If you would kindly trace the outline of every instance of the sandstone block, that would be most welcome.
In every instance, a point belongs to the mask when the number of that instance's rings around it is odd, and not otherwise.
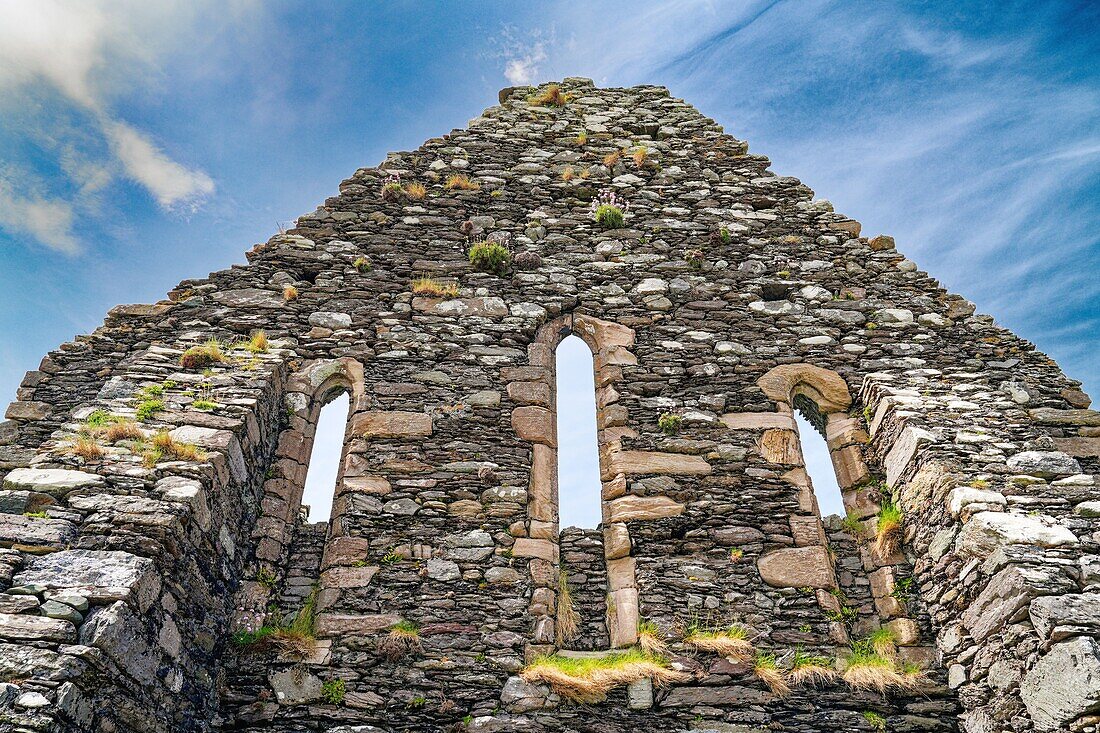
[[[607,452],[607,461],[601,461],[602,479],[606,481],[613,479],[619,474],[630,475],[649,474],[672,475],[705,475],[711,473],[712,468],[708,462],[700,456],[670,453],[641,451],[624,451],[612,450]]]
[[[788,413],[765,412],[763,413],[729,413],[721,415],[720,420],[727,428],[735,430],[751,430],[775,428],[785,430],[795,430],[795,423],[792,415]]]
[[[554,414],[549,410],[544,408],[532,406],[527,406],[514,409],[512,413],[512,426],[518,436],[524,440],[552,447],[556,446],[556,435],[554,425]]]
[[[767,429],[763,434],[758,443],[758,450],[762,457],[770,463],[789,465],[802,465],[802,457],[797,434],[793,431],[782,429]]]
[[[610,502],[607,520],[612,523],[645,520],[651,520],[680,515],[685,510],[683,505],[667,497],[660,496],[652,497],[624,496]]]
[[[537,558],[552,562],[556,562],[558,558],[558,545],[548,540],[525,538],[517,538],[512,549],[513,556],[524,558]]]
[[[774,587],[805,587],[831,589],[836,587],[836,578],[826,549],[820,546],[808,547],[786,548],[769,552],[758,559],[758,569],[764,581]]]
[[[424,413],[405,411],[371,411],[358,414],[353,418],[353,432],[369,439],[392,439],[426,437],[432,435],[433,425],[431,416]]]

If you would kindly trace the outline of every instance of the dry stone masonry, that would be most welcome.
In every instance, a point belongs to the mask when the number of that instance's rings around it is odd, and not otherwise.
[[[660,86],[602,90],[576,77],[553,87],[509,89],[469,126],[355,173],[317,210],[248,253],[248,264],[182,283],[161,303],[115,307],[101,328],[53,351],[25,378],[0,430],[0,730],[29,732],[722,731],[1096,732],[1100,725],[1100,414],[1051,360],[946,290],[897,251],[890,236],[865,237],[852,221]],[[594,362],[603,520],[598,531],[559,527],[555,351],[570,333],[589,344]],[[342,392],[351,402],[330,520],[309,523],[300,504],[320,409]],[[567,687],[529,673],[536,659],[607,664],[641,642],[660,672],[633,677],[581,705]],[[822,519],[804,461],[794,413],[806,415],[830,448],[848,516]],[[716,652],[697,636],[733,627],[753,653]],[[821,675],[802,677],[813,658]]]

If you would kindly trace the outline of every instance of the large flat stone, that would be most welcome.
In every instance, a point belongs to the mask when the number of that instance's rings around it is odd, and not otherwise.
[[[961,620],[975,640],[981,641],[991,634],[1000,630],[1006,622],[1031,603],[1036,597],[1044,595],[1059,595],[1073,590],[1074,584],[1058,568],[1010,565],[993,577],[985,588],[962,615]]]
[[[95,610],[80,630],[80,643],[102,649],[127,674],[145,685],[153,685],[159,682],[157,675],[162,659],[159,649],[147,635],[143,620],[137,616],[127,603],[118,601],[105,608]]]
[[[760,557],[757,564],[762,578],[765,582],[774,587],[807,587],[825,589],[836,588],[836,577],[826,548],[819,546],[804,547],[784,548],[770,552]]]
[[[802,457],[798,437],[794,431],[786,429],[766,429],[758,442],[758,451],[766,462],[787,465],[802,465]]]
[[[406,411],[372,411],[357,414],[353,420],[353,432],[369,439],[413,438],[431,436],[433,428],[431,416],[425,413]]]
[[[1100,593],[1086,593],[1055,596],[1041,596],[1032,601],[1029,608],[1030,618],[1040,638],[1060,641],[1071,636],[1080,635],[1100,637]]]
[[[956,540],[956,552],[963,555],[984,558],[1000,547],[1015,544],[1033,545],[1046,548],[1078,545],[1078,538],[1064,526],[1045,523],[1036,517],[1002,512],[981,512],[972,516],[963,527]]]
[[[653,474],[666,475],[704,475],[712,473],[712,468],[706,460],[699,456],[683,454],[643,451],[619,451],[613,450],[608,452],[605,471],[601,479],[607,481],[614,479],[620,473],[627,475]]]
[[[1072,640],[1054,645],[1025,676],[1020,686],[1020,696],[1037,729],[1041,731],[1067,731],[1069,723],[1084,715],[1100,711],[1100,643],[1096,638],[1077,637]]]
[[[735,430],[753,430],[774,428],[778,429],[791,430],[795,429],[795,423],[792,415],[788,413],[768,412],[761,413],[728,413],[720,416],[720,420],[727,428]]]
[[[609,502],[608,521],[614,523],[643,520],[653,520],[667,517],[678,516],[684,512],[684,506],[670,498],[662,496],[649,497],[629,496],[623,496]]]
[[[397,614],[353,614],[319,613],[316,619],[316,636],[321,637],[330,637],[348,635],[357,636],[375,634],[385,630],[402,620]]]
[[[8,473],[3,479],[3,489],[22,490],[41,492],[53,496],[63,496],[75,489],[102,486],[106,483],[102,476],[75,470],[63,469],[17,468]]]
[[[75,537],[77,532],[76,525],[67,521],[8,514],[0,514],[0,546],[7,547],[18,546],[60,549],[68,545]]]
[[[71,642],[75,640],[76,628],[70,621],[27,614],[18,614],[0,613],[0,639],[16,642]]]
[[[50,650],[33,647],[23,643],[0,643],[0,678],[9,679],[36,677],[51,680],[71,679],[80,673],[84,665],[74,657],[60,654]]]
[[[1080,464],[1071,456],[1059,451],[1024,451],[1010,457],[1007,461],[1007,466],[1015,472],[1049,479],[1061,476],[1081,474]]]
[[[33,558],[22,572],[16,574],[13,582],[19,585],[37,583],[52,589],[61,589],[83,596],[96,603],[127,599],[132,595],[143,605],[154,597],[159,589],[159,581],[151,560],[120,551],[67,550]]]
[[[888,452],[884,461],[887,485],[894,488],[912,462],[921,446],[934,441],[935,436],[928,431],[913,427],[906,427]]]

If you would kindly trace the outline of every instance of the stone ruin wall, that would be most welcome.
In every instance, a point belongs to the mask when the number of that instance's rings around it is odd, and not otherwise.
[[[866,711],[883,716],[889,731],[1094,731],[1100,723],[1100,532],[1100,413],[1050,359],[943,289],[881,236],[869,240],[847,219],[663,88],[597,89],[587,80],[567,79],[565,107],[534,107],[530,88],[510,89],[468,127],[356,172],[325,205],[248,254],[249,263],[180,284],[162,303],[113,308],[103,327],[52,352],[25,379],[0,429],[0,731],[384,731],[874,730]],[[917,692],[877,695],[834,683],[777,697],[742,664],[693,651],[676,640],[682,624],[698,618],[747,623],[758,648],[785,660],[795,648],[831,656],[880,625],[894,629],[901,657],[926,667],[929,682]],[[640,620],[656,622],[691,681],[664,688],[635,684],[595,706],[577,706],[515,676],[526,660],[553,650],[561,557],[583,617],[578,649],[631,646]],[[603,531],[558,533],[553,354],[565,328],[584,339],[595,354]],[[883,560],[834,519],[823,523],[803,466],[793,409],[805,412],[827,437],[850,516],[868,524],[890,493],[904,511],[904,551]],[[143,389],[159,386],[164,407],[142,424],[206,451],[198,460],[161,460],[151,467],[123,446],[87,460],[72,454],[73,434],[95,409],[132,416]],[[331,522],[303,523],[300,503],[319,410],[340,391],[352,397]],[[274,651],[247,653],[230,642],[250,608],[296,612],[314,593],[318,643],[304,662]],[[210,338],[237,341],[259,328],[272,340],[266,354],[236,349],[206,372],[180,368],[181,352]],[[467,237],[509,235],[515,263],[503,276],[471,271]],[[608,187],[631,203],[624,228],[604,231],[591,219],[589,200]],[[401,619],[418,625],[421,650],[391,663],[379,654],[378,640]],[[388,174],[427,186],[423,200],[384,200],[379,191]],[[414,297],[409,282],[424,274],[458,286],[454,298]],[[346,685],[339,705],[321,699],[321,685],[338,679]],[[481,190],[449,190],[443,182],[457,172],[478,182]],[[684,419],[674,436],[657,427],[667,411]],[[640,144],[646,158],[604,156]],[[217,402],[212,412],[192,408],[198,395]]]

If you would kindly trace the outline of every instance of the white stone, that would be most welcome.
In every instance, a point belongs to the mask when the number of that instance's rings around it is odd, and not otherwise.
[[[948,495],[948,505],[952,515],[958,515],[962,508],[970,504],[979,503],[1005,506],[1008,502],[1000,492],[963,486],[954,488]]]
[[[103,478],[95,474],[72,470],[61,469],[17,468],[8,473],[3,482],[3,489],[36,491],[61,497],[73,489],[94,486],[100,486],[105,483]]]
[[[1053,547],[1078,544],[1078,538],[1067,528],[1056,524],[1048,517],[1037,517],[1001,512],[981,512],[976,514],[965,524],[956,541],[956,551],[964,555],[985,558],[1000,546],[1017,544]]]

